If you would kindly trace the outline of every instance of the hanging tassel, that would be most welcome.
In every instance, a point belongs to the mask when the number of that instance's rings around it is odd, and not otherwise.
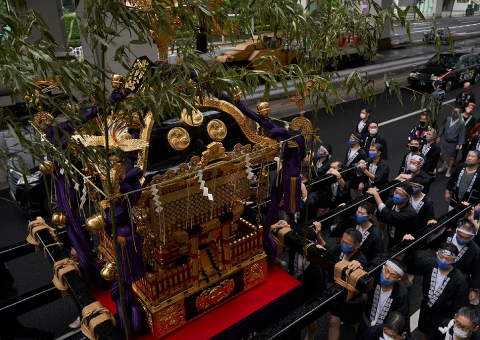
[[[300,171],[297,167],[296,169],[287,169],[284,178],[284,206],[283,210],[287,213],[295,213],[300,211],[301,207],[301,182]]]

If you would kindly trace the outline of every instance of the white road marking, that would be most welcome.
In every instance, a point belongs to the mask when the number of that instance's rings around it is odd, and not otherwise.
[[[415,115],[424,111],[425,110],[419,110],[406,114],[402,116],[397,117],[393,119],[388,120],[384,122],[379,123],[378,126],[381,126],[392,123],[399,120]],[[447,104],[448,103],[453,102],[457,99],[453,99],[443,102],[443,104]]]
[[[418,327],[418,323],[420,310],[419,308],[410,318],[410,332],[412,332]]]

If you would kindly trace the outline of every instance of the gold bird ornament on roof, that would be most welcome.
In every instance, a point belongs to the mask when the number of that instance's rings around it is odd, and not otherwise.
[[[142,149],[148,147],[149,143],[147,141],[139,139],[132,139],[131,135],[127,131],[127,127],[124,120],[116,120],[109,126],[109,130],[108,143],[109,151],[111,151],[115,148],[118,148],[124,152],[128,152]],[[99,136],[83,135],[75,135],[71,137],[73,138],[81,143],[86,146],[99,146],[106,147],[106,140],[105,135]]]

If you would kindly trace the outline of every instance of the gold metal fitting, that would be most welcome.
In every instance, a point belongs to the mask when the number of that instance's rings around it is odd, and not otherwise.
[[[44,163],[39,165],[39,169],[42,174],[47,175],[48,175],[52,174],[54,170],[54,166],[53,162],[49,160],[45,160]]]
[[[257,105],[257,107],[258,115],[265,119],[270,115],[271,111],[271,109],[268,102],[262,102]]]
[[[65,213],[57,213],[59,212],[52,214],[52,223],[58,226],[60,226],[64,225],[68,222],[68,218]]]
[[[130,128],[137,129],[142,127],[142,125],[140,117],[138,113],[139,112],[133,112],[131,117],[130,117],[127,115],[125,116],[124,121],[126,126]]]
[[[102,269],[100,273],[101,277],[106,280],[109,281],[113,280],[115,276],[116,272],[115,264],[113,263],[106,263]]]
[[[233,91],[234,91],[234,98],[235,102],[237,102],[241,100],[242,98],[242,94],[243,96],[241,89],[237,86],[236,86]]]
[[[55,120],[54,116],[50,113],[45,111],[43,111],[35,114],[33,118],[34,122],[41,128],[43,129],[46,126],[51,125],[53,124]]]
[[[106,225],[104,220],[102,214],[99,213],[94,215],[87,219],[85,223],[87,231],[92,234],[95,234],[103,230],[104,230],[105,226]]]
[[[112,74],[110,78],[110,86],[115,90],[119,90],[123,88],[125,79],[123,75],[119,74]]]

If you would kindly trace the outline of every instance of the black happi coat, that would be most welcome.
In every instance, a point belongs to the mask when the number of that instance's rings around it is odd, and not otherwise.
[[[384,323],[389,314],[396,311],[401,313],[405,317],[408,326],[410,324],[409,317],[410,319],[409,304],[409,298],[407,289],[399,282],[395,282],[394,287],[389,298],[387,300],[377,320],[376,325]],[[381,287],[380,280],[378,275],[374,282],[373,289],[367,294],[368,298],[366,304],[365,312],[358,329],[356,339],[359,340],[361,336],[371,324],[375,318],[378,306]],[[365,320],[365,318],[369,320],[369,324]],[[407,331],[409,328],[407,325]]]
[[[396,207],[392,198],[385,202],[385,206],[381,211],[377,210],[377,219],[380,221],[388,224],[388,229],[389,237],[388,248],[390,248],[402,241],[404,235],[408,234],[415,235],[417,224],[417,213],[409,202],[398,211],[395,211]]]
[[[419,323],[418,329],[425,334],[430,334],[437,328],[441,321],[448,319],[452,319],[457,311],[462,307],[470,305],[468,283],[459,269],[455,268],[448,274],[443,283],[436,292],[435,287],[437,274],[439,270],[436,259],[431,257],[427,258],[414,259],[408,258],[404,261],[407,267],[407,272],[414,275],[423,275],[422,290],[423,288],[423,299],[421,303]]]
[[[430,127],[426,125],[427,126],[423,127],[421,125],[417,125],[419,126],[414,127],[409,134],[408,138],[407,147],[407,149],[412,139],[417,138],[415,139],[420,139],[422,145],[426,143],[426,138],[425,140],[428,131],[430,130]]]
[[[458,194],[460,181],[463,174],[466,168],[466,164],[461,164],[455,167],[447,184],[446,189],[451,192],[451,199],[449,205],[455,207],[459,202],[460,204]],[[477,205],[480,200],[480,165],[476,171],[464,196],[462,200],[467,202],[471,204]]]
[[[320,167],[317,167],[318,162],[318,158],[316,156],[315,158],[315,162],[311,167],[311,174],[312,178],[320,177],[321,176],[325,175],[328,170],[330,169],[331,163],[330,159],[326,159],[321,165]]]
[[[446,334],[442,333],[439,329],[440,328],[448,327],[449,324],[451,320],[447,319],[443,321],[442,321],[434,332],[430,334],[430,335],[427,340],[445,340],[445,338]],[[451,339],[456,339],[453,337],[454,333],[454,329],[453,325],[452,325],[448,332],[449,335],[451,335]],[[469,340],[479,340],[480,338],[476,333],[477,332],[474,332]]]
[[[377,187],[385,184],[388,183],[389,171],[389,167],[387,163],[381,157],[379,161],[377,164],[377,170],[376,168],[374,183],[375,187]],[[356,176],[361,178],[359,180],[365,183],[365,188],[369,188],[370,186],[369,178],[362,172],[359,169],[360,176]],[[370,171],[370,166],[373,162],[372,158],[368,158],[364,160],[368,163],[367,166],[367,170]]]
[[[428,166],[423,167],[426,172],[429,173],[433,172],[436,168],[438,163],[441,151],[440,146],[435,142],[434,142],[429,146],[428,146],[424,149],[423,150],[423,145],[421,150],[423,155],[426,160],[426,164],[428,164]]]
[[[429,220],[435,219],[434,205],[432,200],[426,195],[422,198],[422,204],[421,202],[418,208],[420,209],[417,211],[417,224],[418,228],[422,228],[426,226]],[[411,197],[410,201],[413,199]]]
[[[375,258],[380,256],[384,253],[384,249],[382,235],[380,230],[377,224],[371,219],[370,221],[372,225],[365,234],[366,236],[361,243],[360,250],[366,257],[368,262]],[[358,224],[356,220],[356,215],[349,219],[344,219],[338,222],[337,226],[330,235],[330,237],[341,237],[346,229],[351,228],[355,228],[356,230]]]
[[[362,139],[361,144],[367,155],[369,154],[369,149],[371,144],[376,143],[380,143],[382,146],[382,151],[381,158],[384,160],[388,160],[388,157],[387,144],[386,140],[381,134],[377,133],[374,137],[370,136],[370,134],[365,135]]]
[[[372,121],[369,117],[365,122],[362,130],[360,131],[358,131],[358,126],[360,122],[363,119],[359,119],[355,127],[355,131],[359,132],[362,136],[362,138],[366,135],[370,134],[369,133],[368,128],[370,124]]]
[[[354,157],[350,158],[349,157],[349,152],[351,148],[352,147],[348,148],[346,153],[344,163],[344,167],[347,167],[353,165],[357,163],[361,160],[365,160],[369,157],[368,156],[362,148],[359,149]],[[361,177],[353,175],[352,177],[351,175],[347,181],[350,189],[351,188],[357,190],[359,184],[361,180]]]
[[[350,158],[349,157],[349,153],[352,147],[349,147],[346,152],[344,162],[344,167],[349,167],[347,166],[353,165],[361,160],[364,160],[368,158],[368,153],[364,152],[366,151],[360,147],[357,151],[356,155],[354,157]]]
[[[479,136],[474,136],[472,139],[470,145],[469,143],[468,151],[475,150],[480,150],[480,140]]]
[[[373,326],[367,329],[361,337],[360,339],[363,340],[376,340],[383,339],[383,329],[384,325],[380,323],[380,325]],[[407,334],[404,339],[405,340],[412,340],[410,336]]]
[[[455,267],[460,270],[462,274],[466,277],[468,285],[472,289],[480,289],[480,271],[478,267],[480,262],[480,248],[473,240],[463,247],[461,251],[459,249],[459,254],[455,263]],[[440,244],[444,242],[452,243],[454,236],[455,238],[456,230],[453,230],[445,232],[440,236],[435,239],[430,245],[430,249],[438,249]]]

